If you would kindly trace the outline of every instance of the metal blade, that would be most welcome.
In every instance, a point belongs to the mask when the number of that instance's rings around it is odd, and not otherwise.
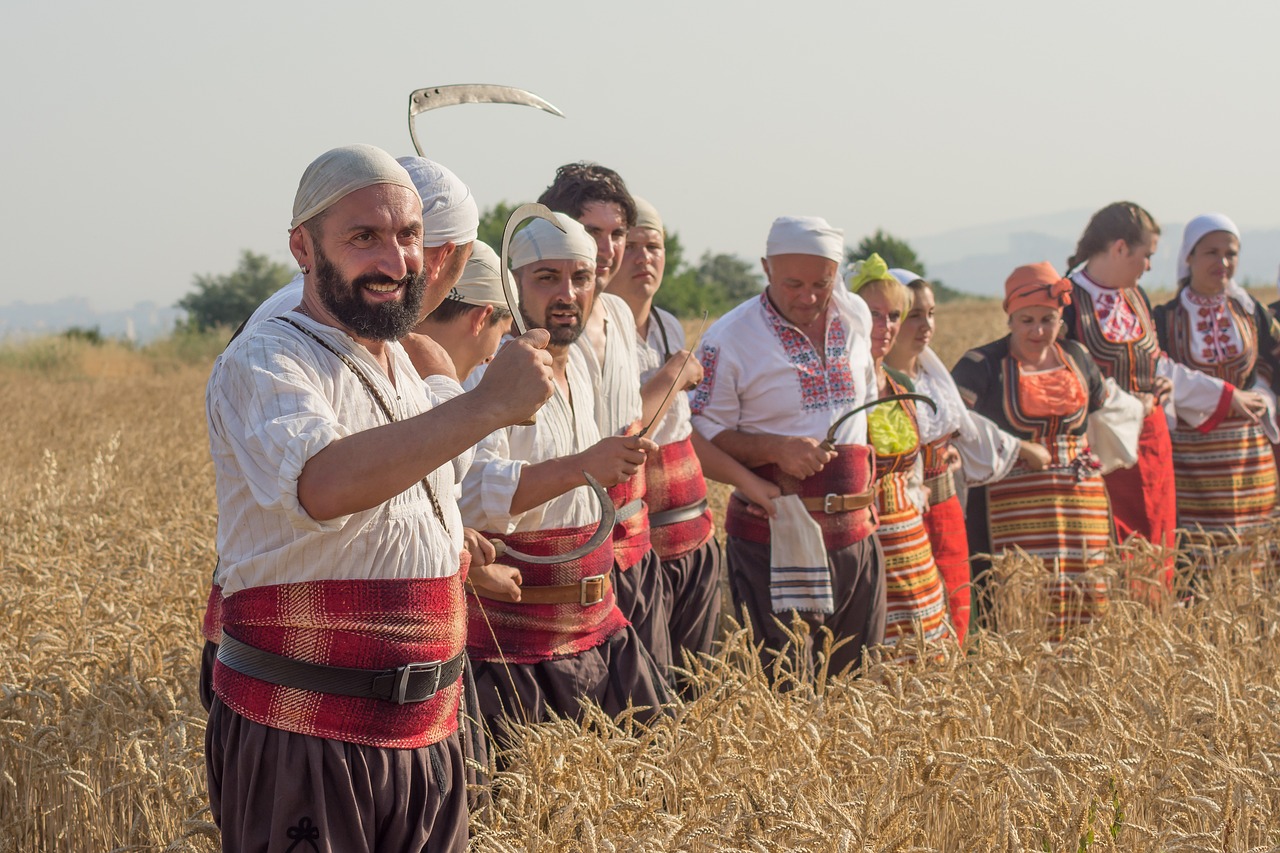
[[[905,400],[912,400],[925,403],[936,413],[937,405],[933,399],[924,395],[913,393],[903,393],[890,395],[868,402],[845,413],[831,425],[825,438],[820,445],[829,451],[834,449],[835,433],[842,424],[854,415],[883,403]]]
[[[556,107],[535,94],[519,88],[490,84],[457,84],[422,88],[411,92],[408,116],[411,139],[418,156],[425,156],[416,132],[415,117],[422,112],[460,104],[498,103],[529,106],[563,118],[563,113]]]
[[[510,558],[532,564],[548,565],[572,561],[590,554],[612,535],[616,517],[616,508],[604,487],[588,473],[583,471],[586,482],[596,497],[601,509],[601,517],[597,528],[589,539],[582,545],[565,554],[541,556],[525,554],[510,548],[500,540],[493,540],[497,559],[506,556]]]
[[[565,230],[552,211],[544,205],[536,203],[529,203],[520,206],[513,211],[508,219],[501,247],[499,273],[508,308],[512,314],[514,327],[518,335],[523,335],[528,331],[523,319],[509,266],[509,244],[516,230],[529,219],[538,218],[548,221],[564,234]]]

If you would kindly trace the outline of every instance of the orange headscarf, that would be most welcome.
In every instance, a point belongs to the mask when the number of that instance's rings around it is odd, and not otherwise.
[[[1072,285],[1070,281],[1061,277],[1051,263],[1045,262],[1020,266],[1014,270],[1005,283],[1005,299],[1002,306],[1008,315],[1025,307],[1042,306],[1060,309],[1071,302]]]

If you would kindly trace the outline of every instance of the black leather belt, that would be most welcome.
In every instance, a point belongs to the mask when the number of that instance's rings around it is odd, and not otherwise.
[[[705,512],[708,506],[708,501],[704,498],[692,504],[656,513],[650,513],[649,520],[651,528],[667,526],[697,518]]]
[[[224,632],[218,649],[217,660],[240,674],[273,684],[316,692],[365,698],[375,698],[399,704],[419,703],[431,699],[439,689],[453,685],[461,675],[463,664],[463,652],[448,660],[406,664],[392,669],[372,670],[331,666],[311,663],[270,653],[244,643]]]

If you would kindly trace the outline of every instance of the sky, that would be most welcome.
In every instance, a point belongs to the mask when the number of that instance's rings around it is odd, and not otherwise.
[[[494,82],[530,89],[562,109],[565,119],[514,106],[457,106],[418,117],[426,155],[450,167],[470,185],[481,205],[534,200],[563,162],[590,159],[619,170],[633,191],[651,200],[694,258],[706,250],[759,257],[772,218],[783,214],[823,215],[853,243],[879,226],[909,240],[974,226],[1135,199],[1168,223],[1220,209],[1245,229],[1280,226],[1280,210],[1271,195],[1280,185],[1280,73],[1274,47],[1280,4],[1263,0],[1218,5],[1171,0],[1147,2],[781,2],[386,2],[101,2],[11,0],[0,36],[0,78],[7,114],[0,140],[0,238],[9,273],[0,280],[0,305],[83,296],[104,310],[148,300],[169,306],[191,289],[194,275],[229,272],[246,248],[290,264],[286,230],[298,178],[312,158],[337,145],[367,141],[399,155],[413,153],[407,129],[408,93],[421,86]]]

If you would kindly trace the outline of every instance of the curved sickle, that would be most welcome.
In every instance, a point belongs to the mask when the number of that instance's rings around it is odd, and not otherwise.
[[[420,113],[453,105],[471,103],[497,103],[530,106],[563,118],[563,113],[556,107],[535,94],[518,88],[489,84],[460,84],[421,88],[411,92],[408,114],[409,128],[412,142],[418,156],[425,156],[416,132],[415,117]]]
[[[829,452],[834,450],[835,444],[835,433],[842,424],[854,415],[883,403],[906,400],[912,400],[925,403],[936,413],[938,404],[931,398],[917,393],[900,393],[886,396],[866,403],[847,412],[831,425],[825,438],[820,445]]]
[[[612,535],[616,517],[616,508],[604,487],[589,473],[582,471],[587,483],[597,499],[601,510],[601,517],[597,528],[589,539],[582,545],[565,554],[541,556],[525,554],[510,548],[500,540],[492,540],[496,553],[495,560],[504,556],[527,563],[548,565],[572,561],[590,554]]]
[[[527,220],[537,218],[548,221],[564,234],[565,229],[556,218],[554,214],[547,206],[537,203],[527,203],[518,207],[510,214],[505,228],[501,247],[499,273],[505,298],[513,319],[513,325],[519,335],[523,335],[528,331],[520,310],[519,302],[509,268],[509,245],[516,230]]]

